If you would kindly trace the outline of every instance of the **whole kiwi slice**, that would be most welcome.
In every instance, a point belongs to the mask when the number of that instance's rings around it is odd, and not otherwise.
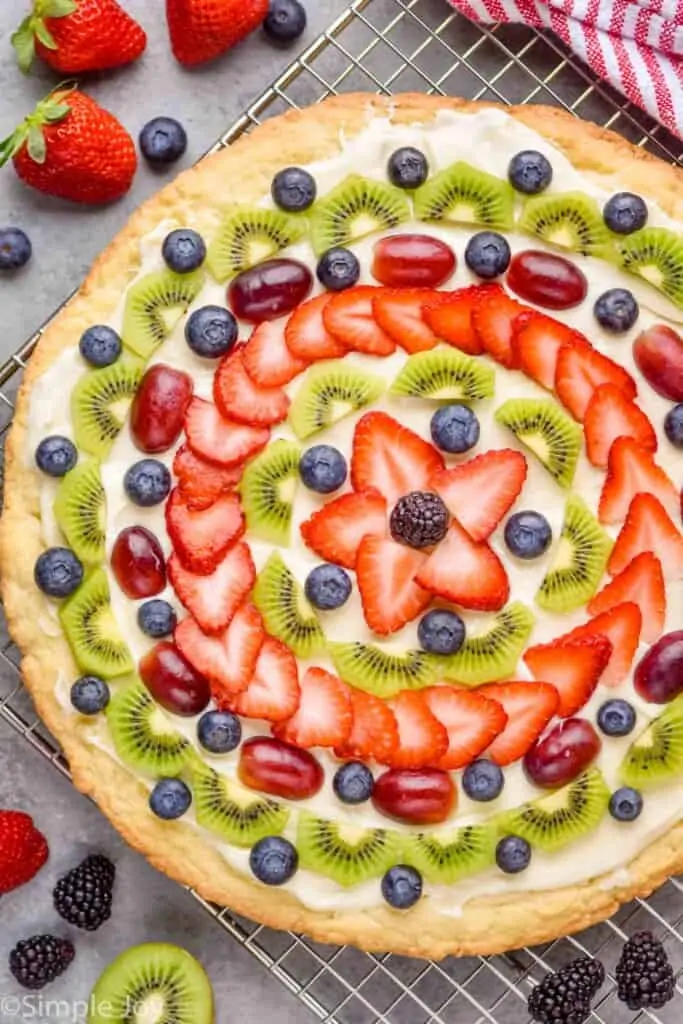
[[[437,174],[415,192],[414,197],[415,216],[422,221],[444,221],[472,223],[499,229],[512,229],[514,221],[514,191],[508,182],[460,160]]]
[[[606,226],[598,204],[583,193],[578,191],[558,194],[537,196],[527,200],[517,224],[520,231],[534,235],[553,245],[586,255],[604,255],[609,252],[611,235]]]
[[[551,399],[536,399],[518,398],[508,400],[496,410],[495,417],[497,422],[507,427],[524,446],[530,450],[561,487],[568,488],[573,480],[583,440],[582,427],[572,419]]]
[[[279,552],[273,552],[258,575],[253,594],[254,603],[263,617],[267,631],[287,645],[298,657],[307,658],[320,650],[325,644],[325,637],[316,613],[306,598],[303,589],[285,563]]]
[[[620,767],[620,777],[625,784],[639,789],[657,784],[683,775],[683,697],[679,696],[668,705],[633,741]]]
[[[84,563],[99,563],[103,560],[105,548],[105,494],[101,479],[100,466],[96,460],[85,460],[77,464],[60,482],[53,507],[56,519],[69,545]]]
[[[417,353],[410,356],[389,388],[391,394],[437,401],[450,400],[470,402],[492,397],[495,389],[495,374],[493,369],[480,361],[452,348],[439,347],[433,350]]]
[[[410,218],[411,212],[409,201],[403,191],[387,183],[351,174],[317,202],[311,213],[310,224],[311,239],[315,252],[319,255],[334,246],[345,246],[371,233],[394,228]]]
[[[350,414],[374,402],[384,392],[385,384],[382,378],[340,360],[333,360],[319,363],[307,371],[289,409],[289,423],[298,438],[304,439],[330,426]]]
[[[500,815],[495,821],[500,833],[517,835],[525,839],[534,847],[550,852],[557,850],[595,829],[606,813],[610,796],[610,791],[598,769],[591,767],[567,785],[545,796]]]
[[[89,371],[81,378],[71,393],[71,413],[74,430],[74,440],[78,448],[100,458],[105,456],[122,428],[131,403],[143,377],[143,365],[137,361],[119,360],[106,368]]]
[[[563,525],[555,554],[535,598],[537,605],[547,611],[563,613],[584,605],[595,594],[604,573],[613,542],[581,498],[573,494],[566,503]]]
[[[289,811],[278,803],[242,786],[237,782],[196,761],[192,768],[193,802],[198,823],[218,835],[231,844],[240,847],[250,847],[263,837],[282,833],[289,817]]]
[[[111,609],[109,584],[104,569],[95,569],[85,579],[81,585],[60,609],[60,620],[76,661],[81,670],[108,679],[127,674],[133,670],[134,664],[128,648],[123,639]]]
[[[328,649],[338,674],[345,681],[355,687],[383,698],[391,697],[402,689],[418,689],[431,685],[437,678],[439,669],[438,660],[421,650],[409,650],[401,654],[387,652],[375,645],[358,642],[329,642]]]
[[[168,269],[150,273],[134,283],[129,289],[126,298],[123,317],[122,338],[125,347],[145,359],[165,340],[199,294],[206,277],[202,269],[186,274],[178,274]]]
[[[402,838],[399,834],[390,830],[369,828],[319,818],[308,812],[302,812],[299,817],[297,836],[297,846],[300,866],[333,879],[343,886],[352,886],[365,880],[383,875],[388,869],[399,862]]]
[[[168,717],[155,702],[146,687],[137,679],[133,679],[114,694],[106,710],[107,720],[116,751],[125,764],[157,777],[176,776],[184,768],[193,754],[193,749],[188,739],[173,729]]]
[[[418,869],[424,878],[436,884],[451,884],[487,868],[495,862],[495,849],[499,836],[497,828],[491,823],[465,826],[454,831],[427,833],[411,833],[404,838],[403,853],[404,862]]]
[[[161,943],[150,943],[129,948],[119,955],[100,976],[93,989],[88,1004],[87,1024],[214,1024],[214,1004],[212,988],[204,969],[188,952],[174,945]]]
[[[535,622],[535,617],[529,608],[520,602],[513,602],[491,617],[478,629],[468,623],[466,640],[456,654],[438,659],[438,674],[465,685],[476,685],[507,678],[514,675],[519,660],[529,638]]]
[[[275,253],[300,240],[306,231],[307,223],[305,219],[292,217],[278,210],[257,207],[249,208],[240,207],[225,218],[209,246],[206,260],[208,268],[216,280],[221,282],[272,257]]]
[[[294,499],[299,480],[298,469],[302,451],[297,444],[284,439],[278,439],[249,463],[243,474],[239,487],[248,530],[252,535],[279,545],[289,544]]]
[[[625,270],[642,278],[659,290],[678,306],[683,306],[683,241],[679,234],[662,227],[647,227],[616,241],[617,262]]]

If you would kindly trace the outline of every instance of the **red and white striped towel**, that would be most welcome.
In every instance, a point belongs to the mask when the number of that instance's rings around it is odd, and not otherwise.
[[[517,22],[553,30],[568,47],[596,73],[679,137],[683,139],[683,0],[546,0],[450,0],[453,6],[470,19],[486,23]]]

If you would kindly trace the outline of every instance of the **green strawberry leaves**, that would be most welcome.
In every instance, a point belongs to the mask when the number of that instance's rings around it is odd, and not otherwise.
[[[33,13],[27,16],[11,37],[11,42],[15,50],[20,69],[26,74],[30,71],[35,55],[35,42],[36,38],[44,47],[53,50],[57,50],[57,44],[45,22],[45,18],[60,18],[65,17],[75,12],[78,6],[76,0],[34,0],[34,8]]]
[[[60,85],[36,106],[35,110],[16,128],[12,134],[0,142],[0,167],[4,165],[26,145],[29,157],[37,164],[44,164],[47,158],[47,141],[43,130],[45,126],[61,122],[70,112],[71,108],[67,101],[68,94],[76,87],[71,82]]]

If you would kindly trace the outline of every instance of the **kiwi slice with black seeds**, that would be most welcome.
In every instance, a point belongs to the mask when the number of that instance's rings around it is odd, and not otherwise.
[[[211,273],[217,281],[221,282],[270,258],[279,251],[299,241],[306,231],[307,223],[305,219],[292,217],[278,210],[254,207],[250,208],[240,208],[228,215],[219,228],[208,249],[206,263]]]
[[[106,710],[107,720],[116,751],[124,763],[156,777],[177,776],[195,755],[191,744],[188,739],[174,729],[164,711],[156,704],[146,687],[137,679],[133,679],[114,694]]]
[[[77,464],[60,482],[54,504],[54,513],[58,523],[69,545],[84,563],[99,563],[103,560],[105,548],[105,494],[101,479],[100,464],[94,460],[85,460]]]
[[[507,678],[514,675],[521,655],[526,646],[535,622],[535,617],[529,608],[520,602],[512,602],[495,615],[485,620],[479,628],[470,621],[467,625],[467,636],[461,648],[455,654],[438,659],[439,674],[448,679],[467,685],[476,685]]]
[[[535,598],[537,605],[547,611],[565,613],[585,604],[595,594],[604,573],[613,542],[581,498],[572,494],[566,504],[563,524],[558,545],[551,563]]]
[[[531,198],[526,201],[517,225],[520,231],[537,236],[550,244],[585,255],[605,255],[609,254],[611,236],[605,224],[598,203],[579,191],[557,194],[543,195]]]
[[[120,360],[106,368],[89,371],[78,382],[71,393],[71,413],[74,431],[74,440],[78,448],[100,458],[106,455],[122,428],[133,398],[140,384],[144,372],[142,364],[136,361]]]
[[[540,798],[526,803],[517,808],[501,814],[495,821],[501,834],[522,836],[532,846],[547,852],[553,852],[594,830],[607,812],[610,795],[610,791],[598,769],[591,767],[567,785]]]
[[[419,689],[430,685],[436,681],[439,671],[439,664],[437,659],[421,650],[410,650],[400,654],[388,652],[375,645],[358,642],[329,642],[328,649],[338,673],[343,680],[355,687],[380,697],[387,698],[404,689]]]
[[[306,598],[303,589],[278,552],[273,552],[258,575],[253,594],[254,603],[263,617],[267,631],[287,645],[300,658],[308,658],[325,646],[325,637],[316,613]]]
[[[372,403],[383,393],[385,386],[384,379],[341,360],[334,360],[320,363],[308,370],[289,409],[289,422],[297,437],[304,439],[328,427],[354,412]]]
[[[617,262],[623,269],[644,279],[665,295],[678,306],[683,306],[683,240],[680,235],[662,227],[647,227],[616,241],[616,250]]]
[[[221,837],[229,843],[239,847],[250,847],[265,836],[281,834],[287,823],[290,813],[285,807],[272,800],[244,787],[237,782],[196,761],[192,768],[193,803],[198,823]]]
[[[128,648],[123,639],[111,609],[109,584],[104,569],[96,569],[87,577],[76,591],[62,606],[59,613],[61,622],[76,661],[81,670],[108,679],[127,674],[133,670],[134,664]]]
[[[345,246],[369,234],[396,227],[410,218],[411,208],[404,191],[389,184],[357,175],[350,175],[330,192],[318,201],[311,212],[310,227],[311,239],[315,252],[319,255],[332,247]]]
[[[402,837],[392,830],[371,828],[318,818],[308,812],[301,812],[296,839],[300,866],[333,879],[343,886],[353,886],[365,880],[381,876],[400,860]]]
[[[461,827],[454,831],[427,833],[411,833],[404,838],[403,854],[404,862],[416,868],[427,881],[437,884],[452,884],[495,864],[495,850],[499,835],[495,824],[485,823]]]
[[[123,317],[122,340],[126,348],[145,359],[149,358],[158,346],[168,337],[200,292],[206,276],[202,269],[189,273],[181,274],[165,269],[150,273],[132,284],[127,293]]]
[[[492,397],[495,389],[495,371],[482,362],[452,348],[441,347],[410,356],[389,388],[390,394],[439,401],[477,401]]]
[[[248,530],[252,535],[275,544],[285,545],[289,543],[294,498],[299,480],[298,469],[302,451],[295,443],[279,438],[248,464],[242,477],[239,487]]]
[[[422,221],[443,221],[473,223],[497,229],[512,229],[514,221],[514,191],[508,182],[464,162],[460,161],[453,164],[433,177],[414,193],[415,216]]]
[[[583,441],[583,428],[572,419],[551,399],[536,399],[519,398],[507,400],[495,413],[496,421],[510,429],[519,442],[529,449],[561,487],[568,488],[572,483]]]
[[[683,697],[679,696],[668,705],[633,741],[620,767],[620,778],[624,784],[640,789],[683,776]]]

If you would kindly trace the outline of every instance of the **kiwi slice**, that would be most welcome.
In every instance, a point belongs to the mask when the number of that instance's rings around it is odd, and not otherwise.
[[[530,609],[520,602],[513,602],[488,619],[484,627],[478,631],[468,623],[467,637],[459,651],[453,655],[438,659],[440,675],[466,685],[477,685],[506,678],[514,675],[520,656],[525,648],[536,619]]]
[[[444,221],[473,223],[499,229],[512,229],[514,221],[514,190],[508,182],[460,160],[437,174],[415,192],[414,198],[415,216],[422,221]]]
[[[500,833],[517,835],[527,840],[531,845],[547,852],[552,852],[594,830],[606,813],[611,792],[597,768],[591,767],[567,785],[545,796],[502,814],[495,820]]]
[[[149,943],[128,948],[109,964],[96,983],[88,1001],[87,1024],[188,1024],[215,1024],[214,1003],[211,985],[205,971],[197,960],[178,946],[162,943]]]
[[[480,361],[452,348],[437,348],[410,356],[389,388],[391,394],[402,396],[436,400],[476,401],[494,396],[495,371]]]
[[[114,678],[131,672],[135,665],[112,613],[108,580],[103,569],[95,569],[88,575],[80,586],[60,609],[60,619],[76,661],[82,671],[91,672],[105,679]]]
[[[617,261],[623,269],[644,279],[665,295],[678,306],[683,306],[683,241],[679,235],[665,228],[657,227],[647,227],[621,239],[616,244]]]
[[[387,698],[404,689],[418,689],[431,685],[437,679],[439,668],[438,660],[421,650],[409,650],[401,654],[390,653],[374,645],[357,642],[329,642],[328,649],[336,669],[343,680],[355,687],[380,697]]]
[[[333,879],[343,886],[352,886],[368,879],[380,876],[400,860],[402,840],[398,833],[389,830],[371,828],[318,818],[308,812],[302,812],[299,817],[297,836],[297,846],[300,866]]]
[[[189,740],[180,733],[174,730],[167,716],[155,702],[146,687],[137,679],[133,679],[114,694],[106,710],[107,720],[116,751],[125,764],[158,777],[174,776],[179,774],[193,755],[193,749]]]
[[[561,487],[568,488],[573,480],[583,439],[582,425],[576,423],[551,399],[535,399],[519,398],[507,400],[495,413],[496,421],[510,429],[520,443],[530,450]]]
[[[679,696],[669,704],[657,718],[652,721],[632,743],[620,767],[620,777],[624,784],[640,789],[683,775],[683,697]]]
[[[208,249],[206,262],[211,273],[217,281],[221,282],[270,258],[280,250],[299,241],[304,235],[307,225],[306,220],[290,216],[278,210],[254,207],[250,208],[241,208],[229,214],[219,228]]]
[[[204,282],[205,275],[202,269],[186,274],[178,274],[166,269],[148,274],[130,286],[126,298],[123,319],[122,337],[124,345],[130,350],[145,359],[167,338],[198,295]]]
[[[598,203],[578,191],[558,194],[537,196],[526,201],[517,225],[520,231],[534,235],[553,245],[586,255],[596,254],[603,255],[608,251],[611,236],[605,224]]]
[[[357,175],[350,175],[331,191],[317,202],[311,213],[310,231],[313,248],[318,255],[335,246],[345,246],[372,233],[396,227],[410,218],[411,208],[404,191],[389,184]]]
[[[102,484],[99,463],[93,460],[87,460],[80,463],[63,478],[59,485],[53,507],[56,519],[69,545],[84,563],[99,563],[104,559],[105,543],[105,493]]]
[[[583,605],[594,595],[602,578],[613,542],[581,498],[572,494],[566,504],[562,529],[554,558],[542,582],[535,599],[537,605],[547,611],[565,613]]]
[[[304,591],[278,552],[273,552],[258,575],[253,594],[254,603],[263,617],[267,631],[282,641],[300,658],[308,658],[325,646],[325,638],[318,617],[305,596]]]
[[[494,824],[486,823],[462,827],[454,831],[431,833],[412,833],[404,838],[403,853],[404,862],[418,869],[424,878],[436,884],[452,884],[495,863],[495,848],[500,835]]]
[[[202,826],[215,833],[231,844],[240,847],[250,847],[265,836],[281,834],[288,820],[290,812],[280,804],[257,793],[197,762],[192,769],[192,782],[194,805],[197,821]]]
[[[384,392],[385,384],[382,378],[339,360],[320,363],[308,370],[290,407],[289,422],[297,437],[304,439],[330,426],[350,414],[374,402]]]
[[[275,544],[285,545],[289,543],[294,498],[299,480],[298,469],[302,450],[294,443],[280,438],[249,463],[243,474],[239,489],[248,529],[252,535]]]
[[[71,412],[74,430],[74,439],[78,448],[100,458],[105,456],[122,428],[132,400],[142,380],[143,366],[136,361],[120,360],[106,368],[89,371],[78,381],[71,394]]]

